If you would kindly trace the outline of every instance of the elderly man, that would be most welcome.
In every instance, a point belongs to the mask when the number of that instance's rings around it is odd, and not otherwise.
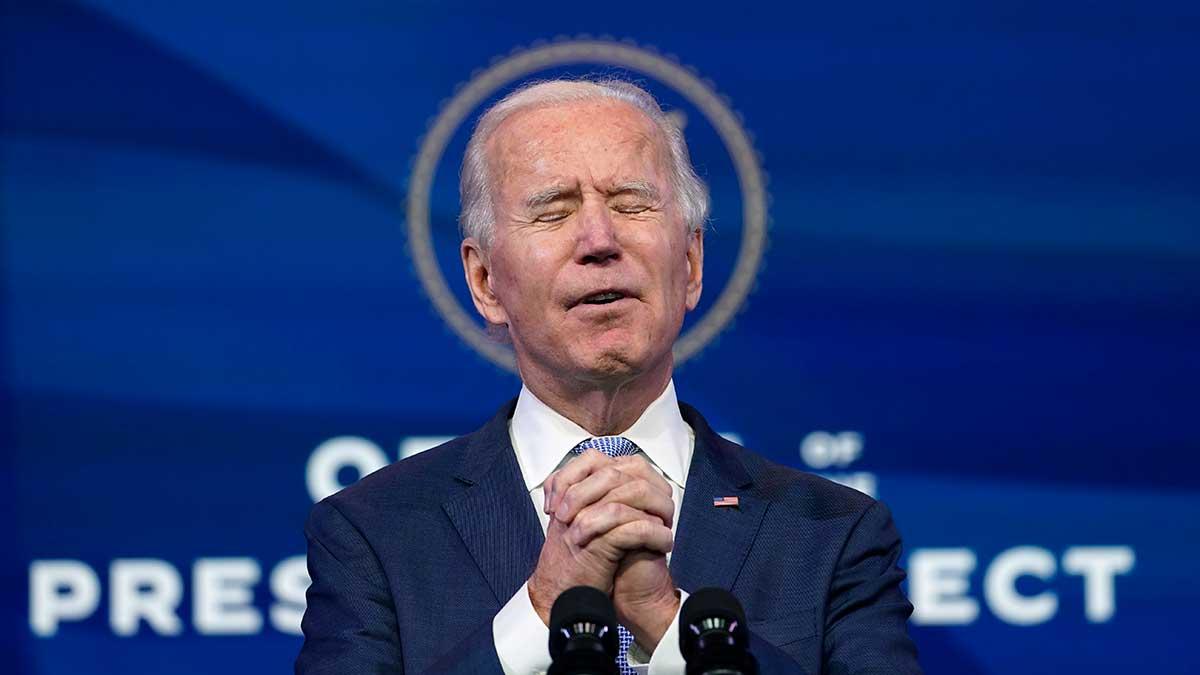
[[[548,669],[548,613],[559,592],[585,584],[610,593],[621,625],[621,672],[683,673],[677,630],[678,610],[688,591],[709,585],[731,589],[747,608],[752,650],[766,673],[919,673],[905,623],[911,609],[900,590],[900,541],[884,506],[859,493],[768,461],[716,435],[695,410],[675,400],[672,348],[686,314],[701,297],[707,192],[693,170],[681,132],[644,90],[619,81],[551,81],[523,87],[485,112],[469,143],[461,174],[464,273],[476,307],[488,324],[508,334],[524,386],[482,429],[377,472],[315,506],[306,527],[311,585],[297,673],[468,672],[536,673]],[[736,497],[736,506],[716,506],[715,497]]]

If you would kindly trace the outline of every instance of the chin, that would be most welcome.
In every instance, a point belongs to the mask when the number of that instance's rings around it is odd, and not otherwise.
[[[634,375],[640,370],[636,361],[630,358],[628,354],[612,351],[608,351],[590,355],[585,359],[581,360],[582,369],[594,379],[605,380]]]
[[[586,377],[595,381],[610,382],[628,380],[653,369],[659,364],[664,356],[669,357],[672,344],[665,345],[666,354],[660,354],[649,345],[627,341],[609,341],[602,345],[580,345],[574,362],[580,365],[580,370],[587,373]]]
[[[645,358],[639,358],[637,351],[627,344],[608,345],[603,348],[591,349],[585,354],[579,354],[576,363],[580,364],[580,369],[593,379],[604,381],[615,379],[622,379],[635,376],[645,368]]]

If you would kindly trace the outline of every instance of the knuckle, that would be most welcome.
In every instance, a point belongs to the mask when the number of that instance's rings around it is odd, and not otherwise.
[[[672,499],[659,493],[655,493],[652,497],[662,510],[668,513],[674,512],[674,503]]]
[[[645,485],[643,481],[635,481],[622,486],[621,496],[623,500],[633,503],[644,503],[647,495],[645,489]]]
[[[578,520],[566,531],[566,538],[573,546],[578,546],[586,539],[588,529],[585,523]]]
[[[574,531],[586,531],[595,525],[595,517],[593,509],[585,509],[576,515],[571,524],[570,529]]]
[[[577,501],[580,495],[581,489],[579,483],[575,483],[562,490],[562,499],[561,503],[564,505]]]
[[[642,527],[642,533],[647,541],[654,541],[658,536],[659,529],[662,525],[661,520],[656,516],[651,516],[649,520],[644,521],[644,525]]]

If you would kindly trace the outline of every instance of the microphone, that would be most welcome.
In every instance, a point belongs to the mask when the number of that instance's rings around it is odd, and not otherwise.
[[[681,652],[687,664],[686,675],[758,675],[757,661],[748,650],[748,636],[744,611],[737,599],[732,593],[720,588],[704,588],[689,596],[681,608],[679,636]]]
[[[577,586],[564,591],[557,599],[551,609],[549,647],[552,663],[547,675],[619,675],[616,659],[619,650],[616,615],[612,602],[606,594],[590,586]]]

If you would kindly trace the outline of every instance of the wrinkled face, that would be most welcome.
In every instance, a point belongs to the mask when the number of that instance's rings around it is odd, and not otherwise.
[[[655,367],[671,367],[671,351],[686,312],[694,308],[700,297],[702,273],[702,234],[686,231],[672,190],[665,138],[651,120],[632,106],[620,101],[597,100],[530,108],[513,113],[492,135],[486,148],[493,185],[494,233],[489,247],[467,239],[463,246],[464,263],[478,310],[492,323],[507,325],[523,376],[529,377],[531,369],[556,377],[603,381],[633,376]]]

